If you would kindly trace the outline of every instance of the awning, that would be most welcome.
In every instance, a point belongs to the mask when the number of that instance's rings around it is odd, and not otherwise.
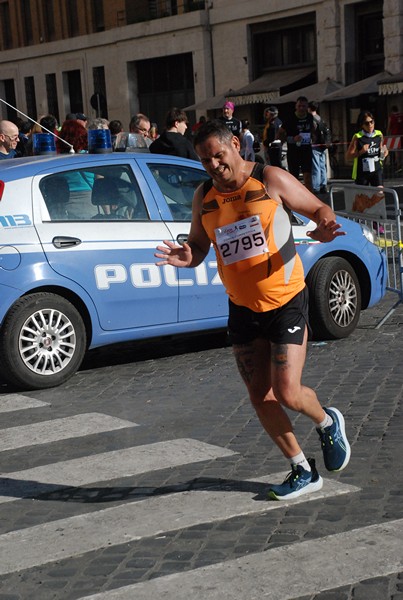
[[[299,96],[305,96],[310,101],[321,102],[325,96],[342,88],[342,84],[330,79],[326,79],[325,81],[319,82],[309,86],[302,88],[279,97],[276,101],[276,104],[281,104],[289,102],[295,102]]]
[[[391,74],[385,71],[371,76],[365,79],[356,82],[328,95],[323,98],[324,101],[331,101],[342,100],[359,96],[365,94],[378,93],[378,81]]]
[[[192,105],[186,107],[182,110],[188,111],[201,110],[211,110],[218,109],[222,108],[227,98],[227,95],[233,93],[233,90],[229,90],[227,94],[219,94],[214,96],[198,102]]]
[[[378,92],[380,95],[399,94],[403,92],[403,70],[402,72],[392,75],[386,78],[382,79],[378,81]]]
[[[270,103],[276,101],[280,95],[281,89],[297,82],[315,73],[310,66],[309,68],[286,70],[280,72],[276,71],[265,74],[241,88],[232,92],[227,98],[236,105],[244,105],[258,103]]]

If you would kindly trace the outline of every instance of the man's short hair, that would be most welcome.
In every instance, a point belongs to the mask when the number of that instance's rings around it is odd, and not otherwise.
[[[188,118],[186,112],[181,109],[174,107],[169,110],[167,114],[166,113],[165,124],[167,129],[172,128],[175,124],[175,122],[183,122],[187,123],[188,122]]]
[[[41,118],[39,122],[41,126],[52,132],[57,128],[58,123],[56,117],[53,115],[49,114]]]
[[[205,142],[209,137],[213,136],[217,137],[220,141],[229,144],[233,137],[234,137],[232,133],[224,122],[218,119],[208,121],[200,126],[196,133],[194,137],[194,145],[195,147],[200,144]]]
[[[308,101],[307,97],[306,97],[302,95],[298,97],[296,102],[308,102]]]
[[[113,120],[112,119],[109,123],[109,128],[111,132],[112,135],[116,135],[121,132],[123,131],[123,125],[121,121],[117,119]]]
[[[151,123],[149,117],[142,113],[138,113],[132,117],[129,126],[130,132],[134,129],[139,129],[141,121],[145,121],[150,123],[151,126]]]
[[[316,111],[314,112],[318,111],[319,107],[319,103],[315,101],[310,101],[308,104],[308,108],[311,110]]]

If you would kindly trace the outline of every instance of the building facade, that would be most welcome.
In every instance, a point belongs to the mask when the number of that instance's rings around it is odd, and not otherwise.
[[[403,6],[401,0],[216,0],[53,0],[0,0],[0,117],[12,119],[17,115],[14,107],[33,118],[49,113],[54,114],[61,123],[68,112],[83,112],[89,115],[121,120],[126,128],[134,112],[142,111],[162,128],[165,113],[171,106],[192,107],[189,117],[195,121],[202,113],[212,117],[219,109],[223,97],[234,97],[237,118],[247,118],[257,127],[261,124],[264,105],[274,104],[286,94],[313,84],[330,80],[341,88],[375,77],[372,88],[359,87],[356,94],[347,98],[326,101],[320,106],[326,118],[331,118],[334,135],[342,139],[350,137],[358,108],[370,108],[384,128],[391,103],[403,110],[402,95],[396,86],[383,86],[384,93],[379,93],[376,80],[393,76],[398,78],[403,69]],[[292,104],[284,104],[282,110],[291,110]]]

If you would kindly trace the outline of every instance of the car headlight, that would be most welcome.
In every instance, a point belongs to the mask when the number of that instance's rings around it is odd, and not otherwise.
[[[364,224],[360,224],[363,234],[369,242],[373,243],[374,245],[375,241],[375,238],[374,231],[366,225]]]

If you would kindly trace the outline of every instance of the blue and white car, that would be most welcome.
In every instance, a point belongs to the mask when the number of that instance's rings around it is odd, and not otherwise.
[[[18,388],[37,389],[60,385],[75,373],[88,349],[132,340],[226,328],[227,298],[217,271],[216,257],[212,249],[204,262],[195,269],[177,269],[171,266],[156,267],[154,254],[156,245],[166,238],[181,243],[189,232],[192,198],[195,188],[208,177],[200,164],[189,160],[146,153],[115,153],[38,157],[2,161],[0,173],[0,369],[2,377]],[[294,215],[294,237],[304,265],[311,298],[312,327],[316,338],[340,338],[349,335],[356,327],[361,311],[377,303],[385,293],[386,267],[384,253],[371,242],[370,232],[356,223],[340,219],[347,234],[328,244],[316,243],[305,234],[316,226],[303,217]]]

